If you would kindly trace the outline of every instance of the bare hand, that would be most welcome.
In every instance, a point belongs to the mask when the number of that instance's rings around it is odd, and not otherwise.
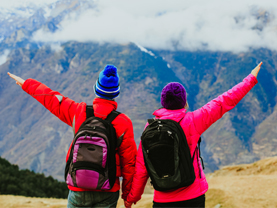
[[[261,62],[252,70],[251,74],[257,78],[257,76],[260,70],[260,68],[263,62]]]
[[[124,202],[125,208],[131,208],[132,204],[133,203],[131,203],[126,200],[124,200]]]
[[[21,88],[24,83],[26,81],[21,78],[15,75],[8,72],[7,74],[13,79],[17,82],[15,83],[20,86]]]

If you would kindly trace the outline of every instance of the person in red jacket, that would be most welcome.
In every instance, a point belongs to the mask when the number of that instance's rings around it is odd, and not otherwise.
[[[123,176],[122,187],[122,199],[125,201],[131,188],[132,180],[135,169],[135,164],[137,149],[134,139],[133,127],[130,119],[125,114],[121,113],[113,120],[112,124],[116,131],[117,138],[123,135],[123,138],[116,154],[116,163],[117,167],[116,174],[117,177],[114,185],[110,190],[104,191],[99,191],[80,188],[68,185],[69,190],[68,201],[68,208],[79,207],[116,207],[119,196],[120,184],[119,177]],[[8,72],[8,75],[15,80],[20,87],[43,105],[47,109],[61,120],[72,127],[75,135],[81,125],[86,119],[86,103],[82,102],[78,103],[64,96],[58,92],[52,90],[45,85],[33,79],[24,80],[21,78]],[[116,67],[112,65],[107,65],[100,73],[95,85],[94,90],[96,97],[93,102],[93,107],[95,116],[105,119],[112,111],[117,109],[117,103],[114,99],[120,94],[119,78]],[[70,151],[67,152],[66,160],[67,162]]]

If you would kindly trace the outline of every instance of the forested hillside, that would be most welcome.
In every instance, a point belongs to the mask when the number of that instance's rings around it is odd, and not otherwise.
[[[67,198],[68,190],[67,186],[64,182],[60,182],[51,176],[47,177],[43,174],[33,172],[35,171],[25,170],[19,170],[19,166],[10,164],[7,160],[0,157],[0,194],[5,194],[18,195],[34,197],[40,197],[63,198]]]

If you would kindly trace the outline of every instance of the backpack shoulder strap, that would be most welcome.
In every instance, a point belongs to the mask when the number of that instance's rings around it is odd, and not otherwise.
[[[112,111],[106,118],[105,120],[109,122],[110,124],[118,115],[122,114],[120,112],[116,111]]]
[[[118,115],[122,114],[120,112],[116,111],[112,111],[106,118],[105,120],[109,122],[110,124]],[[117,145],[115,146],[119,147],[121,145],[123,138],[123,137],[125,133],[125,131],[117,140]]]
[[[201,140],[201,136],[198,141],[199,157],[200,157],[203,169],[204,170],[205,169],[204,164],[203,158],[201,156],[200,146]]]
[[[153,119],[148,119],[148,123],[149,125],[155,121],[155,118],[151,118]]]
[[[86,105],[86,117],[87,119],[94,116],[94,110],[92,105]]]
[[[201,140],[201,135],[198,141],[197,145],[194,151],[192,158],[192,162],[193,162],[195,155],[196,154],[198,155],[196,156],[200,158],[203,170],[205,169],[203,160],[201,156],[200,146]],[[199,172],[199,177],[202,178],[200,168],[199,162],[197,161]],[[198,153],[197,151],[198,149]]]

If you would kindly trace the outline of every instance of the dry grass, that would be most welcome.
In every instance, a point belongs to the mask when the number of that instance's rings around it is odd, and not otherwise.
[[[225,176],[244,175],[272,175],[277,174],[277,157],[270,157],[272,158],[267,158],[256,162],[251,164],[244,164],[232,166],[228,166],[224,167],[219,170],[214,172],[212,175],[217,176]]]
[[[207,178],[209,185],[209,189],[207,193],[207,208],[213,208],[220,203],[220,207],[241,208],[260,208],[264,207],[269,208],[277,208],[277,197],[276,199],[277,191],[276,183],[277,179],[277,157],[272,157],[261,160],[251,164],[245,164],[233,166],[227,166],[213,173],[208,175]]]
[[[276,199],[277,191],[276,183],[277,179],[277,176],[273,175],[254,175],[250,176],[226,176],[208,177],[209,186],[209,190],[207,193],[207,207],[215,208],[215,205],[219,204],[223,205],[220,207],[243,208],[260,208],[264,207],[271,208],[277,208],[277,197]]]
[[[60,199],[44,198],[40,198],[26,197],[20,196],[4,195],[0,195],[0,208],[45,208],[43,207],[52,208],[66,208],[67,206],[67,200],[65,199]]]
[[[132,206],[132,208],[152,208],[153,194],[143,194],[143,195],[141,200],[137,202],[137,204]],[[124,203],[122,199],[121,198],[118,202],[118,204],[117,208],[124,208]]]

